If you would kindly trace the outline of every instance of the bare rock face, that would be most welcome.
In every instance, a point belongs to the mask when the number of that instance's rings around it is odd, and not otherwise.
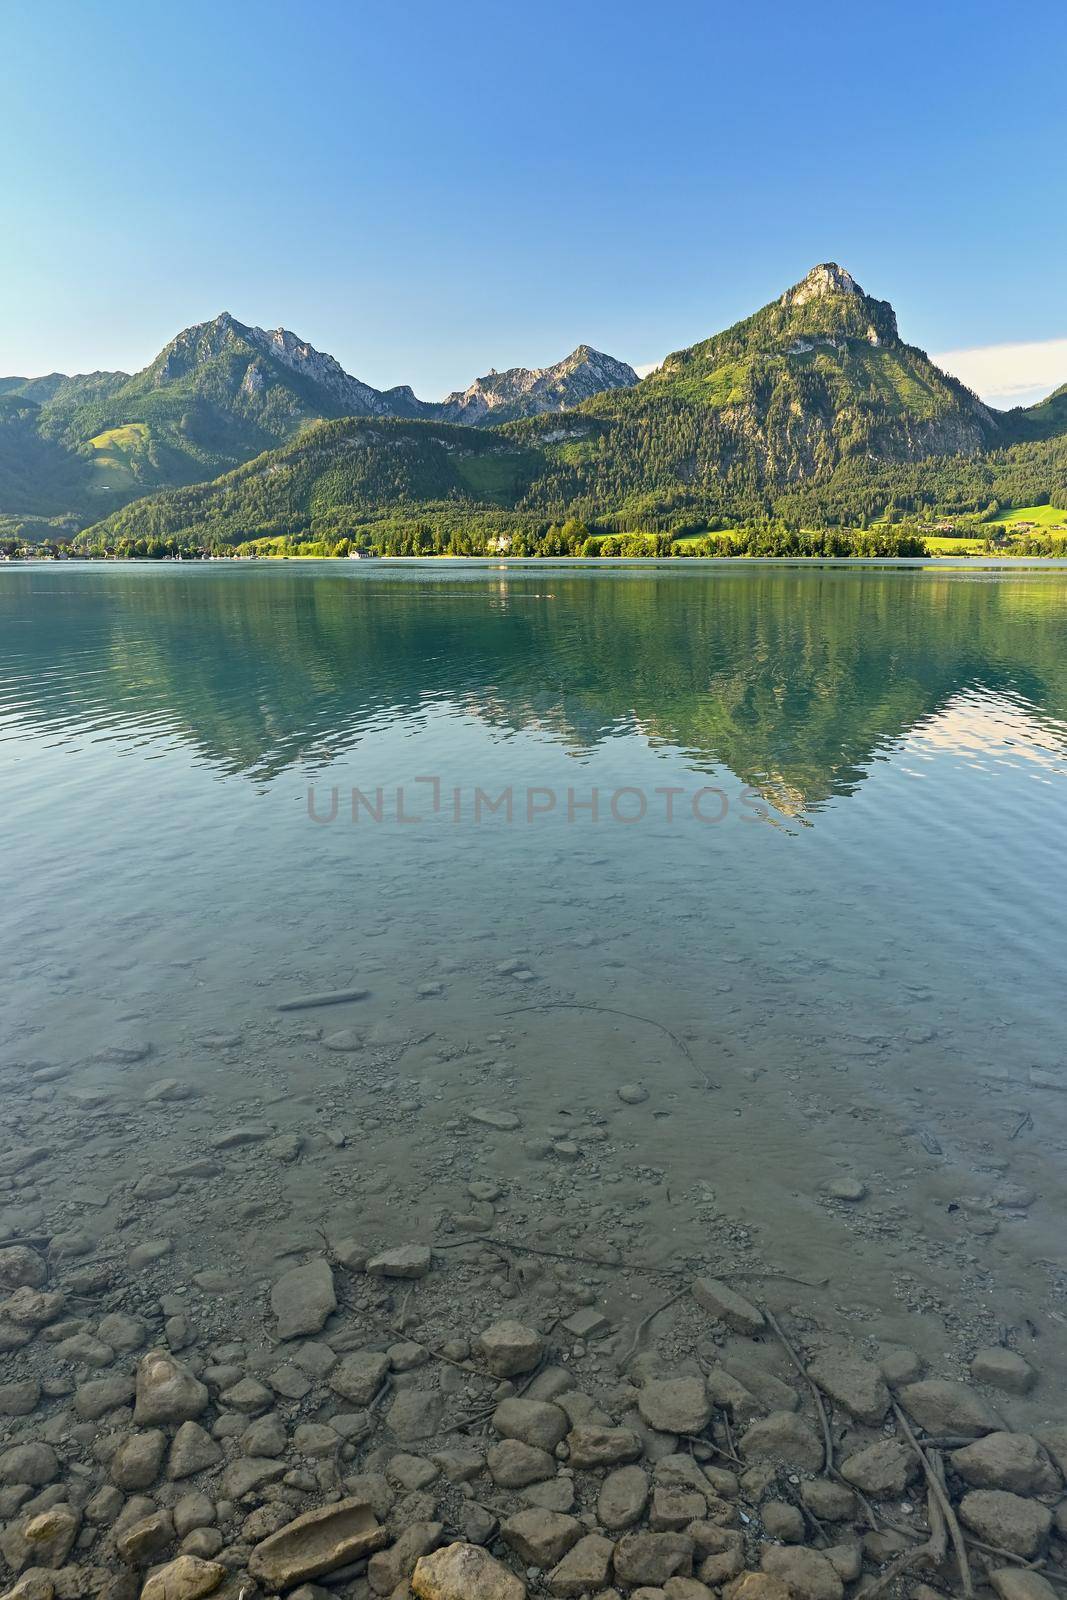
[[[333,1571],[381,1548],[387,1541],[388,1535],[367,1503],[361,1499],[348,1499],[324,1506],[298,1517],[255,1547],[248,1561],[248,1572],[271,1592],[284,1591]]]
[[[278,1338],[287,1339],[316,1334],[337,1306],[332,1272],[328,1262],[320,1257],[292,1269],[275,1283],[271,1292],[271,1305],[277,1320]]]
[[[481,1547],[461,1542],[456,1542],[419,1560],[411,1579],[411,1587],[418,1600],[526,1600],[526,1585]]]
[[[637,374],[629,365],[582,344],[562,361],[543,369],[512,368],[502,373],[494,371],[476,380],[464,391],[453,392],[436,409],[441,419],[466,425],[495,424],[521,417],[569,409],[595,394],[611,389],[631,387],[638,382]]]
[[[138,1364],[134,1419],[137,1424],[150,1426],[162,1423],[180,1423],[198,1417],[207,1406],[209,1398],[208,1389],[186,1367],[167,1352],[156,1350],[146,1354]]]

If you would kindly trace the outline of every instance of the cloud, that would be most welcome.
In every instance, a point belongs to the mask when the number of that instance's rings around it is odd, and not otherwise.
[[[658,360],[654,362],[634,364],[634,369],[641,379],[656,371],[661,364]]]
[[[941,352],[931,358],[945,370],[961,379],[987,403],[1001,407],[1030,404],[1067,382],[1067,337],[1041,341],[1012,343]]]

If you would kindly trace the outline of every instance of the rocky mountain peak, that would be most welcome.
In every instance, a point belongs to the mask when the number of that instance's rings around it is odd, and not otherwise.
[[[513,368],[503,372],[493,370],[475,381],[464,391],[457,391],[446,397],[439,414],[447,420],[469,424],[497,423],[571,408],[593,395],[610,389],[631,387],[639,381],[632,367],[583,343],[561,361],[542,369]]]
[[[864,297],[864,292],[850,274],[836,263],[830,262],[815,265],[802,281],[786,292],[781,298],[781,305],[799,307],[813,300],[839,294]]]

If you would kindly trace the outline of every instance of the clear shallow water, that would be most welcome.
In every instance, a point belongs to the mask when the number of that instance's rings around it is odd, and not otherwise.
[[[77,1218],[98,1239],[168,1236],[177,1273],[211,1265],[257,1275],[334,1225],[400,1240],[441,1234],[471,1212],[467,1180],[488,1173],[508,1187],[484,1226],[604,1237],[651,1260],[754,1262],[823,1277],[877,1336],[922,1344],[1046,1320],[1064,1302],[1061,1233],[1066,1094],[1039,1076],[1064,1072],[1063,966],[1067,913],[1067,573],[729,566],[701,572],[356,567],[41,567],[0,571],[0,787],[6,836],[0,926],[0,1110],[15,1138],[59,1128],[62,1154],[50,1183],[0,1195],[1,1232]],[[255,1118],[303,1141],[300,1160],[273,1163],[258,1145],[217,1180],[129,1210],[127,1186],[141,1174],[196,1160],[218,1127]],[[279,1015],[280,998],[357,985],[370,995],[351,1007]],[[825,1182],[853,1173],[871,1189],[857,1208],[826,1200]],[[468,1120],[474,1106],[516,1113],[521,1130],[495,1134]],[[145,1086],[174,1077],[196,1097],[144,1108]],[[1036,1201],[1007,1209],[993,1194],[1006,1181],[1034,1190]],[[39,1062],[70,1069],[54,1089],[32,1091]],[[650,1091],[644,1106],[623,1106],[616,1087],[640,1080]],[[147,1060],[122,1063],[114,1044],[151,1042]],[[341,1028],[359,1048],[326,1047]],[[71,1201],[79,1184],[103,1204]]]

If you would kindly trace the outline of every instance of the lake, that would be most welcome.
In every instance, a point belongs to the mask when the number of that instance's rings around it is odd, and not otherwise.
[[[339,1259],[421,1241],[436,1248],[417,1306],[460,1334],[467,1301],[489,1314],[567,1318],[592,1307],[604,1320],[571,1342],[574,1370],[592,1383],[633,1341],[696,1348],[686,1305],[638,1328],[687,1273],[727,1276],[813,1333],[846,1334],[872,1352],[907,1346],[942,1376],[962,1373],[977,1346],[1007,1342],[1043,1374],[1035,1394],[1011,1402],[1022,1425],[1067,1389],[1062,1218],[1067,1107],[1063,982],[1067,934],[1067,574],[1064,570],[735,564],[618,570],[281,562],[272,564],[57,565],[0,568],[0,791],[5,838],[0,951],[0,1239],[50,1238],[55,1258],[106,1266],[146,1316],[181,1308],[213,1338],[254,1338],[278,1273],[329,1244]],[[279,1010],[335,990],[360,999]]]

